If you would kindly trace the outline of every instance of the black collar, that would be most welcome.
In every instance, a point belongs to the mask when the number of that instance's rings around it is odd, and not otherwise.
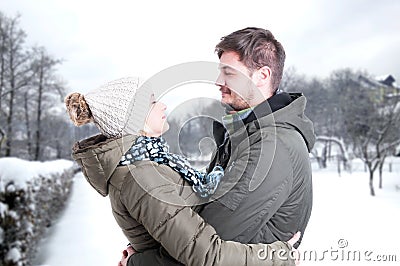
[[[266,116],[276,111],[285,107],[291,103],[294,99],[296,95],[293,95],[285,92],[281,92],[283,93],[276,94],[261,103],[254,108],[252,112],[242,123],[247,124],[262,117]]]

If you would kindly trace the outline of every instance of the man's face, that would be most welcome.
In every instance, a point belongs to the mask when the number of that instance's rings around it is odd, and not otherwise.
[[[221,97],[221,102],[230,106],[236,111],[239,111],[248,108],[252,106],[252,100],[254,97],[255,86],[250,75],[250,71],[243,63],[239,61],[239,55],[235,52],[224,52],[220,59],[220,65],[219,67],[220,73],[216,82],[216,85],[220,87]]]

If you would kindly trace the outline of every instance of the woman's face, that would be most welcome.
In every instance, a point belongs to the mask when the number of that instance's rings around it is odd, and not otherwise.
[[[145,131],[147,136],[154,137],[159,137],[162,133],[166,132],[169,128],[166,118],[165,110],[167,109],[167,106],[163,103],[159,101],[156,101],[154,95],[152,95],[150,111],[148,116],[146,120],[145,127],[144,131]]]

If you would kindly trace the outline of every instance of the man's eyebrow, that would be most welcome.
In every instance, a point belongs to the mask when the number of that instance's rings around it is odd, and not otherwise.
[[[219,70],[223,70],[236,71],[236,69],[227,65],[223,65],[218,67]]]

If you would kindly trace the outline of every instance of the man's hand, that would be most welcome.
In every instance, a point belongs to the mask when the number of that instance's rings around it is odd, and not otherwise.
[[[297,232],[297,233],[293,235],[293,237],[289,240],[286,242],[288,243],[293,247],[294,244],[299,240],[301,236],[301,232]]]
[[[300,254],[298,250],[293,247],[294,244],[299,240],[301,236],[301,232],[297,232],[297,233],[293,235],[293,237],[289,240],[286,242],[292,246],[292,254],[296,255],[295,256],[295,264],[298,265],[300,264]]]
[[[123,253],[121,260],[118,264],[118,266],[126,266],[127,264],[127,262],[130,256],[136,253],[136,251],[132,248],[133,247],[129,245],[126,250],[125,250],[121,253]]]

